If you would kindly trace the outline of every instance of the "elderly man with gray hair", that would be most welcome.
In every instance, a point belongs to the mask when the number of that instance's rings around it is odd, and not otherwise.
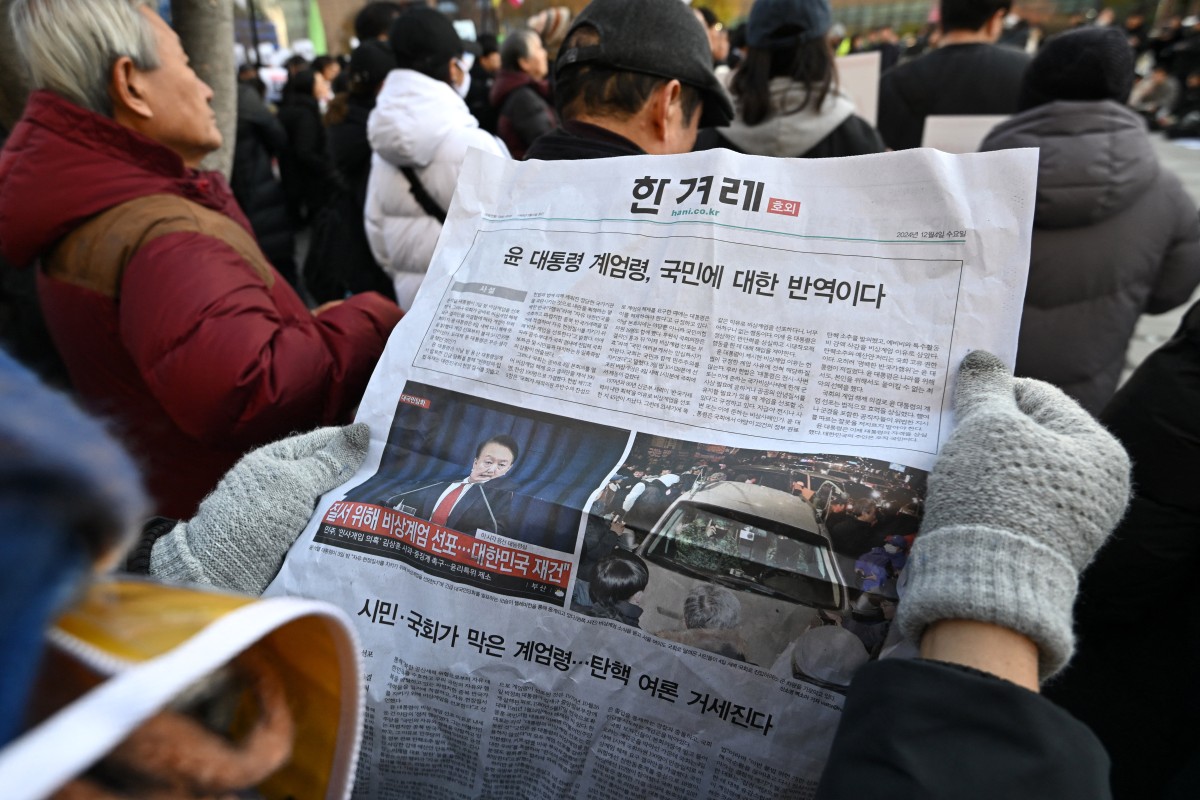
[[[35,91],[0,155],[0,247],[6,260],[21,268],[38,261],[38,296],[51,336],[83,403],[109,418],[142,464],[159,513],[185,518],[245,451],[295,431],[348,421],[400,311],[377,293],[361,295],[311,311],[266,259],[222,175],[198,170],[202,159],[221,145],[208,87],[193,73],[179,39],[146,0],[13,0],[9,10],[15,40]]]

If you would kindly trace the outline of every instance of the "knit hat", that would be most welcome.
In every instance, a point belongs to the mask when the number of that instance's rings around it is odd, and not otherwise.
[[[751,47],[765,49],[782,49],[819,38],[828,32],[833,22],[829,0],[756,0],[751,10],[747,26],[747,44]]]
[[[593,0],[575,19],[565,37],[567,42],[578,28],[587,26],[595,30],[600,40],[598,44],[563,48],[556,62],[556,76],[578,65],[588,64],[617,71],[640,73],[678,81],[700,91],[704,100],[700,127],[718,127],[729,124],[734,115],[732,101],[712,70],[712,54],[706,30],[690,7],[676,0]]]
[[[564,6],[549,7],[531,16],[527,21],[527,26],[539,34],[545,47],[551,50],[561,44],[565,37],[571,17],[571,10]]]
[[[1065,32],[1048,39],[1038,54],[1026,69],[1019,98],[1018,110],[1024,110],[1057,100],[1078,101],[1113,100],[1123,104],[1128,98],[1134,81],[1134,57],[1125,33],[1117,29],[1089,27]]]
[[[398,68],[428,73],[439,68],[463,53],[463,44],[449,19],[441,13],[429,7],[414,7],[395,19],[390,30],[389,41]]]
[[[363,43],[352,52],[349,63],[349,84],[353,90],[365,91],[370,90],[386,79],[389,72],[396,68],[396,61],[389,46],[377,40],[370,40]]]

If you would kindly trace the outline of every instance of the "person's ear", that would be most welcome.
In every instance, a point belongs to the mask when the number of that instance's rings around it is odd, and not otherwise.
[[[147,89],[143,71],[138,68],[129,56],[122,56],[112,65],[109,84],[109,94],[115,117],[119,115],[128,115],[145,121],[154,117],[153,111],[148,101]]]
[[[673,79],[659,86],[651,96],[649,103],[651,107],[650,123],[655,141],[666,142],[670,134],[674,115],[682,113],[681,104],[682,84],[677,80]]]
[[[1004,23],[1010,9],[1002,8],[997,10],[989,21],[987,28],[987,33],[993,40],[998,39],[1004,31]]]

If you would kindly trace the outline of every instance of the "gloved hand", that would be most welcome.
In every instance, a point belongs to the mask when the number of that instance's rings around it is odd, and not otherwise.
[[[369,426],[361,424],[322,428],[263,446],[245,455],[222,479],[215,490],[202,501],[195,517],[177,525],[154,544],[150,557],[150,574],[169,582],[199,583],[250,594],[260,595],[277,573],[289,548],[306,526],[321,495],[347,480],[364,461],[369,442]]]
[[[975,620],[1005,627],[1029,637],[1039,647],[1039,673],[1042,681],[1064,667],[1073,651],[1072,613],[1079,575],[1123,515],[1130,493],[1130,463],[1122,445],[1084,410],[1054,386],[1038,381],[1012,378],[999,358],[978,350],[966,356],[960,369],[954,405],[959,425],[946,444],[930,478],[924,522],[908,563],[908,585],[899,608],[899,621],[906,636],[917,642],[926,627],[939,620]]]

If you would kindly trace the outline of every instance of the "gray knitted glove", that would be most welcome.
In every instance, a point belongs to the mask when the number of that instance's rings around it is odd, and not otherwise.
[[[1026,635],[1039,646],[1039,673],[1043,680],[1064,667],[1073,652],[1072,612],[1079,574],[1121,518],[1130,493],[1130,462],[1121,444],[1075,402],[1049,383],[1011,377],[1001,361],[987,352],[969,353],[961,366],[955,400],[958,427],[945,446],[930,478],[925,519],[908,564],[908,585],[898,612],[904,634],[916,642],[926,627],[939,620],[956,619],[993,623]]]
[[[205,584],[254,595],[262,593],[278,571],[289,548],[308,523],[319,497],[347,480],[364,461],[369,441],[369,425],[357,424],[340,428],[329,427],[294,436],[259,448],[245,455],[222,479],[215,490],[202,501],[194,519],[179,524],[155,543],[150,560],[150,573],[164,581]]]

